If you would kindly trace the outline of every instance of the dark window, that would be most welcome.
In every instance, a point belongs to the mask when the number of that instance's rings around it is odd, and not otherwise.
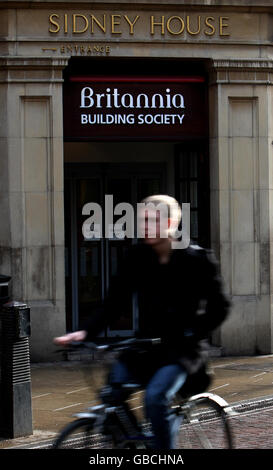
[[[187,203],[191,203],[191,240],[196,243],[204,247],[209,247],[210,243],[209,202],[209,162],[208,153],[206,149],[206,144],[187,143],[182,145],[177,146],[175,158],[176,186],[176,197],[180,204]]]

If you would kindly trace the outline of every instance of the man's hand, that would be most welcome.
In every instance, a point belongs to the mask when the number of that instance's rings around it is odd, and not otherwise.
[[[53,340],[55,344],[63,346],[67,345],[73,341],[84,341],[87,335],[87,331],[83,330],[79,330],[79,331],[74,332],[58,337],[54,338],[54,340]]]

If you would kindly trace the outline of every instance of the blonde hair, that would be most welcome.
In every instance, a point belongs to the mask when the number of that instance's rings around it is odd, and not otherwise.
[[[170,236],[174,236],[175,233],[178,228],[182,215],[181,207],[176,199],[170,196],[166,195],[153,195],[145,198],[140,202],[147,204],[152,203],[155,207],[159,205],[163,205],[167,207],[168,213],[168,217],[171,221],[170,228],[169,226],[168,233]]]

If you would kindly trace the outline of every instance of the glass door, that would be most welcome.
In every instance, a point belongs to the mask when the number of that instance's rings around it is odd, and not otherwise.
[[[130,203],[133,207],[145,197],[152,194],[165,192],[165,166],[160,164],[147,165],[107,164],[98,165],[94,164],[67,164],[65,170],[65,219],[66,263],[66,295],[67,329],[72,330],[78,329],[99,305],[105,296],[112,278],[116,276],[119,264],[126,249],[133,243],[137,242],[135,238],[129,238],[121,239],[116,236],[87,239],[83,239],[82,226],[87,217],[81,213],[84,205],[90,202],[98,203],[102,209],[103,219],[103,235],[105,235],[104,219],[105,211],[105,195],[113,196],[113,208],[120,202]],[[125,315],[102,334],[108,336],[132,336],[137,327],[137,303],[133,297],[131,307]],[[113,216],[113,225],[122,216]]]

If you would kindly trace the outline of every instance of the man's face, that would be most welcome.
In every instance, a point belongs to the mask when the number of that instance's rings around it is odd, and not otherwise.
[[[139,219],[140,229],[141,236],[143,237],[146,244],[153,245],[160,243],[168,238],[168,233],[169,221],[165,214],[163,214],[158,210],[149,208],[141,211]]]

